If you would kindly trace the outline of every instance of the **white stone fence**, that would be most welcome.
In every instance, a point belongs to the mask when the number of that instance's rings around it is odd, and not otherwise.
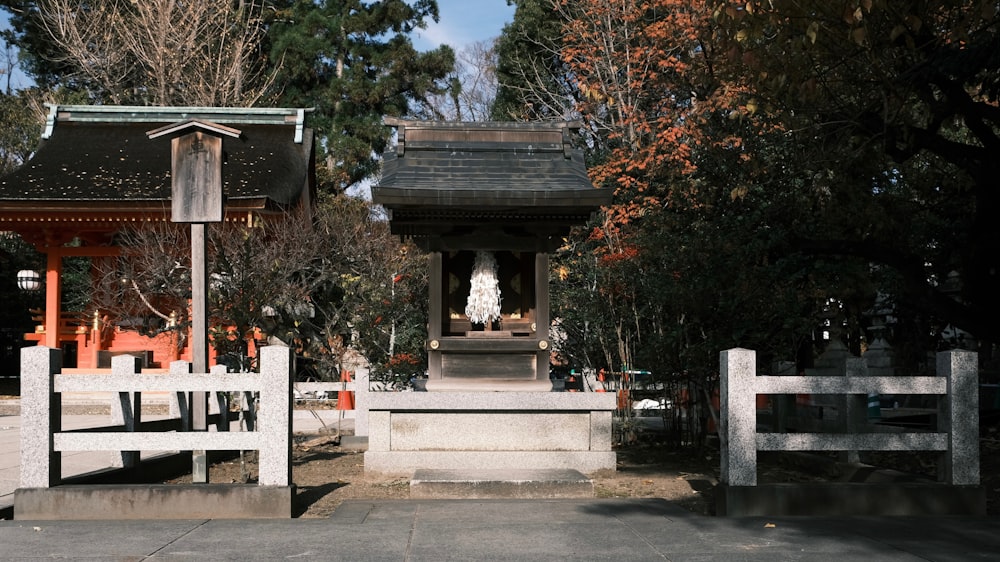
[[[213,369],[211,375],[190,372],[189,363],[179,361],[171,364],[170,374],[144,374],[137,371],[137,359],[129,356],[114,357],[111,374],[81,373],[62,376],[60,351],[42,346],[22,348],[21,389],[21,487],[26,488],[47,488],[61,483],[61,453],[68,451],[120,451],[126,463],[140,451],[259,450],[259,486],[287,486],[291,485],[292,350],[279,345],[261,348],[260,373],[226,373]],[[186,431],[186,395],[190,392],[205,392],[219,397],[235,393],[259,393],[255,432],[228,432],[228,415],[220,415],[216,425],[217,431]],[[114,418],[120,416],[120,427],[65,431],[61,429],[61,395],[65,392],[118,392],[119,400],[113,400]],[[142,392],[165,392],[179,398],[175,405],[172,401],[173,426],[178,431],[162,431],[163,424],[141,422],[141,398]],[[224,404],[221,411],[225,414],[228,410]]]
[[[937,353],[937,377],[885,376],[756,376],[756,352],[738,348],[720,352],[722,461],[721,482],[730,486],[757,486],[757,451],[940,451],[944,453],[944,480],[947,484],[976,486],[980,484],[979,461],[978,358],[975,352],[953,351]],[[845,433],[757,433],[756,396],[760,394],[829,394],[866,395],[871,394],[918,394],[939,395],[938,432],[890,433],[859,432]]]

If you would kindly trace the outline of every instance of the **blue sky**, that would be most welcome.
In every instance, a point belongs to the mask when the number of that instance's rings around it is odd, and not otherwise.
[[[467,44],[493,38],[499,36],[504,25],[512,21],[515,7],[507,5],[507,0],[437,0],[440,16],[438,24],[431,23],[425,30],[418,30],[413,35],[414,46],[421,51],[432,49],[442,44],[448,44],[458,52]]]
[[[416,48],[421,51],[430,50],[442,44],[448,44],[458,52],[467,44],[497,37],[501,32],[504,25],[512,21],[515,7],[507,5],[507,0],[438,0],[440,17],[438,23],[430,23],[426,29],[413,33],[413,41]],[[0,12],[0,28],[7,28],[7,12]],[[23,84],[24,77],[16,70],[14,88]]]

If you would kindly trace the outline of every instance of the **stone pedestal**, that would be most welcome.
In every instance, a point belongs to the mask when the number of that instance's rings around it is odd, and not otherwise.
[[[481,469],[573,469],[588,473],[604,469],[614,470],[616,458],[612,446],[612,412],[615,407],[615,395],[600,393],[501,392],[429,392],[425,393],[372,393],[369,404],[369,446],[365,456],[365,470],[369,472],[412,475],[416,469],[443,469],[458,470]]]

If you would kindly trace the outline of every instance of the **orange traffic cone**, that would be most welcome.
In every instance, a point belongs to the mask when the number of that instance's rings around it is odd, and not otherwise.
[[[341,390],[338,391],[336,409],[339,410],[355,410],[354,391]],[[343,369],[340,380],[345,383],[351,382],[351,376],[349,371]]]
[[[630,404],[629,395],[629,391],[626,389],[619,389],[617,393],[617,408],[620,410],[628,410]]]
[[[341,422],[344,416],[344,410],[355,410],[354,391],[340,390],[337,397],[336,410],[338,410],[337,427],[337,432],[338,438],[341,434]],[[351,382],[350,372],[346,370],[342,370],[341,375],[341,382],[346,383]]]

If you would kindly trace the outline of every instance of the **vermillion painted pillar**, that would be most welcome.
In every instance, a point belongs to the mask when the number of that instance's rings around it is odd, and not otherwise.
[[[60,349],[59,336],[61,309],[61,289],[62,255],[58,247],[48,247],[44,250],[47,256],[46,275],[45,333],[44,344],[48,348]]]

